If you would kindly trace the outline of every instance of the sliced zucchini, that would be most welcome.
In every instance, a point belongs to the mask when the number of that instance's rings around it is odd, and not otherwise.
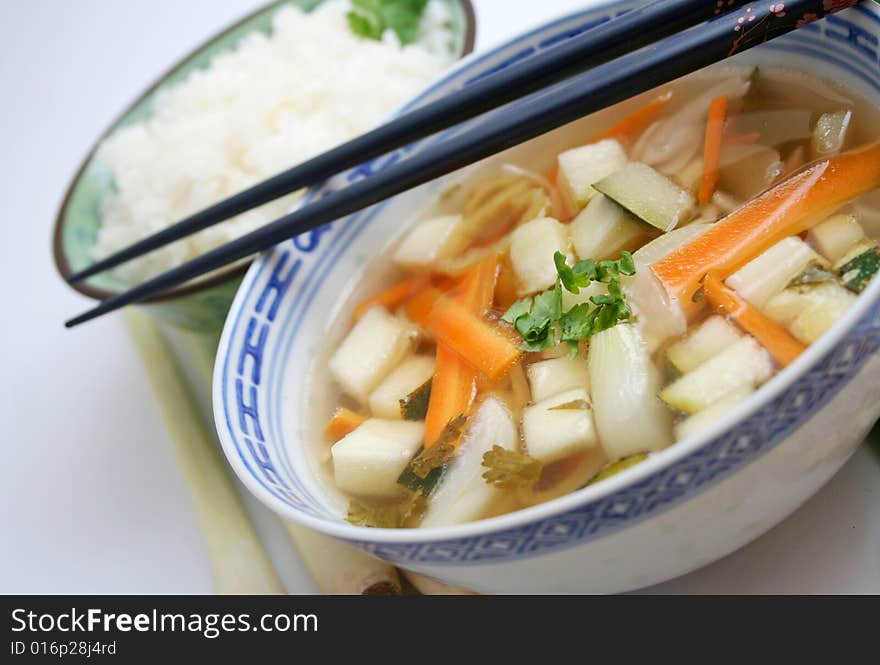
[[[801,274],[808,265],[815,262],[821,265],[827,263],[817,253],[798,237],[793,236],[781,240],[727,278],[726,283],[753,306],[761,309],[769,299],[784,289],[793,280]]]
[[[430,392],[430,380],[434,372],[434,359],[428,356],[416,355],[405,360],[386,377],[370,395],[369,406],[374,417],[392,419],[419,420],[424,419],[424,413],[418,415],[417,411],[426,409],[427,397],[421,393]],[[427,391],[423,390],[427,383]]]
[[[413,338],[412,331],[404,322],[388,313],[382,306],[376,306],[367,311],[356,323],[330,359],[329,366],[332,375],[348,394],[365,403],[373,390],[400,362],[411,351]]]
[[[425,420],[431,393],[432,379],[428,379],[420,386],[399,400],[400,414],[404,420]]]
[[[807,237],[810,242],[828,261],[835,263],[843,258],[851,247],[865,238],[864,230],[853,215],[845,214],[835,214],[814,227],[809,231]]]
[[[743,335],[735,326],[722,316],[711,316],[692,331],[683,339],[671,345],[667,351],[667,357],[671,364],[682,374],[692,371],[701,364],[715,356],[741,339]]]
[[[836,267],[844,287],[855,293],[861,293],[880,268],[880,248],[877,244],[870,241],[863,241],[844,255]]]
[[[628,160],[626,153],[616,139],[607,139],[593,144],[568,150],[558,155],[560,185],[565,189],[570,201],[574,202],[579,210],[585,206],[596,193],[592,186],[596,182],[625,166]]]
[[[723,398],[703,410],[688,417],[675,425],[676,438],[680,440],[688,438],[707,428],[720,419],[739,404],[751,395],[754,391],[753,387],[748,386],[733,391]]]
[[[763,309],[763,313],[780,324],[791,327],[794,321],[810,307],[826,308],[830,311],[841,312],[848,308],[856,297],[835,281],[816,284],[791,287],[786,289],[769,300]]]
[[[634,250],[652,237],[652,230],[608,198],[601,194],[593,197],[587,206],[575,218],[569,226],[571,241],[578,258],[600,260],[617,258],[622,250]]]
[[[585,450],[596,445],[597,439],[592,410],[586,389],[578,388],[553,396],[523,410],[522,431],[527,453],[532,457],[546,464]]]
[[[567,355],[562,357],[536,362],[528,365],[527,371],[532,401],[539,402],[563,392],[579,388],[588,389],[588,372],[586,362],[583,358],[571,358]]]
[[[594,188],[652,226],[666,232],[687,221],[692,216],[695,206],[695,201],[693,196],[674,182],[648,165],[633,161],[594,184]]]
[[[503,402],[495,397],[490,396],[481,403],[471,418],[468,428],[463,436],[456,455],[449,463],[441,480],[431,496],[427,510],[421,526],[440,526],[461,523],[485,517],[491,511],[494,504],[501,499],[504,492],[483,480],[482,474],[485,470],[482,466],[483,454],[495,445],[511,450],[516,450],[518,442],[516,426],[512,415]]]
[[[756,386],[767,380],[773,372],[773,364],[768,352],[751,337],[744,337],[718,355],[702,364],[694,370],[679,378],[660,392],[661,399],[674,408],[685,413],[695,413],[706,408],[734,391]]]
[[[793,335],[805,344],[811,344],[815,342],[837,322],[855,301],[857,296],[834,283],[836,297],[826,299],[825,301],[812,303],[796,316],[789,326]]]
[[[392,258],[394,262],[408,268],[417,268],[430,266],[438,259],[453,255],[464,249],[464,245],[467,241],[462,232],[464,224],[462,215],[449,215],[427,219],[416,224],[409,232],[395,251]]]
[[[371,418],[331,447],[335,482],[342,491],[361,496],[392,498],[398,496],[402,490],[397,480],[421,444],[424,437],[424,424],[420,422],[395,421]]]
[[[519,281],[521,294],[533,293],[545,290],[555,283],[557,274],[553,258],[556,250],[568,255],[569,249],[568,229],[554,218],[542,217],[530,221],[518,227],[512,234],[509,254],[512,267]]]
[[[650,453],[637,453],[620,459],[614,462],[607,464],[591,479],[587,485],[592,485],[611,477],[647,459]]]
[[[620,324],[597,334],[591,339],[588,360],[590,382],[596,423],[602,446],[611,461],[637,453],[662,449],[672,442],[671,413],[657,398],[659,387],[659,372],[649,353],[646,343],[636,325]]]

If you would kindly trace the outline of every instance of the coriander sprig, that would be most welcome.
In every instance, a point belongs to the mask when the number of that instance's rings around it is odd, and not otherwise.
[[[520,300],[513,304],[502,317],[504,321],[511,323],[523,338],[520,348],[526,351],[540,351],[565,341],[575,355],[580,342],[621,322],[633,321],[632,312],[621,287],[620,275],[634,276],[636,268],[632,255],[624,250],[618,260],[597,262],[592,259],[579,261],[572,266],[568,265],[565,255],[558,251],[553,255],[558,277],[554,288],[538,295]],[[594,282],[607,285],[607,291],[590,297],[589,302],[579,303],[563,313],[562,302],[562,287],[575,295]]]
[[[402,45],[410,44],[416,41],[421,17],[428,0],[352,0],[351,9],[347,14],[347,18],[350,28],[355,34],[368,39],[381,40],[385,29],[394,30]]]

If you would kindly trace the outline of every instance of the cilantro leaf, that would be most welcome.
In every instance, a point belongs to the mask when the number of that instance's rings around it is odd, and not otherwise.
[[[568,344],[573,355],[577,354],[580,342],[621,322],[633,320],[632,313],[621,287],[619,275],[634,275],[636,268],[631,254],[623,252],[617,261],[606,260],[598,263],[591,259],[579,261],[573,266],[568,265],[564,254],[557,252],[553,256],[558,276],[554,288],[530,298],[523,299],[513,304],[501,319],[512,324],[523,339],[519,349],[533,352],[552,347],[561,342]],[[600,282],[606,285],[608,291],[591,296],[588,302],[579,303],[563,313],[562,304],[562,288],[575,294],[593,282]]]
[[[528,297],[514,303],[501,318],[504,321],[513,324],[522,316],[526,315],[531,311],[532,303],[532,298]]]
[[[482,460],[482,466],[487,469],[482,476],[487,483],[503,489],[513,489],[519,487],[528,487],[533,485],[539,480],[543,466],[541,462],[524,453],[504,448],[496,444],[488,451],[484,453]]]
[[[411,44],[417,40],[420,20],[428,0],[352,0],[351,9],[347,14],[347,19],[351,30],[356,34],[367,39],[380,40],[385,30],[390,29],[394,31],[403,45]]]

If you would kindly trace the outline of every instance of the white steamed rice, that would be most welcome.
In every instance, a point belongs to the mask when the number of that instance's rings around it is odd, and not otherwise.
[[[306,14],[294,7],[284,7],[275,14],[271,36],[256,32],[245,37],[235,50],[215,57],[209,68],[194,72],[186,81],[157,95],[151,120],[116,131],[100,147],[96,158],[113,173],[117,190],[103,200],[102,224],[93,253],[95,258],[106,256],[203,208],[371,128],[437,76],[450,61],[450,38],[446,5],[432,0],[421,21],[422,45],[401,46],[393,32],[387,31],[382,42],[360,39],[349,30],[345,16],[349,2],[333,0]],[[254,229],[286,213],[299,193],[270,203],[115,269],[116,274],[127,281],[139,281],[168,269]]]

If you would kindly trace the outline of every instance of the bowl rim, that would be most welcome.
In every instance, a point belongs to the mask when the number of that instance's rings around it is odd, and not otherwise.
[[[120,112],[115,117],[94,142],[76,170],[65,190],[61,204],[55,217],[52,234],[52,255],[57,272],[72,289],[95,300],[104,300],[123,292],[90,285],[87,280],[70,284],[69,279],[73,272],[63,246],[63,231],[70,201],[85,171],[91,163],[100,144],[117,129],[125,117],[158,89],[171,76],[199,53],[237,29],[245,23],[266,12],[280,9],[287,0],[271,0],[200,42],[176,61]],[[219,270],[212,276],[190,282],[145,299],[145,304],[169,301],[204,291],[245,275],[254,261],[254,257]],[[453,0],[461,5],[464,15],[464,40],[462,50],[447,72],[473,52],[476,40],[477,20],[472,0]],[[433,85],[433,80],[426,85]]]
[[[710,426],[694,436],[677,441],[665,449],[653,453],[643,462],[628,468],[596,485],[588,486],[549,501],[490,518],[455,525],[412,529],[376,528],[353,525],[343,520],[316,517],[282,502],[258,484],[230,445],[224,423],[222,373],[232,334],[231,321],[240,317],[246,298],[246,286],[258,276],[261,264],[274,259],[272,250],[260,255],[238,291],[226,319],[215,359],[212,393],[213,409],[217,432],[226,457],[239,479],[260,501],[274,512],[325,534],[357,544],[374,545],[426,545],[488,536],[526,527],[596,502],[625,488],[636,484],[696,452],[779,396],[828,353],[880,299],[880,279],[874,280],[839,321],[792,364],[782,369],[752,395]],[[600,0],[589,7],[564,12],[550,17],[535,28],[523,32],[495,45],[490,49],[464,58],[436,81],[435,85],[469,67],[474,60],[508,49],[554,24],[620,5],[630,4],[633,0]],[[867,5],[872,14],[880,17],[880,6]],[[755,463],[768,452],[764,451],[745,464]],[[496,565],[496,561],[484,565]]]

